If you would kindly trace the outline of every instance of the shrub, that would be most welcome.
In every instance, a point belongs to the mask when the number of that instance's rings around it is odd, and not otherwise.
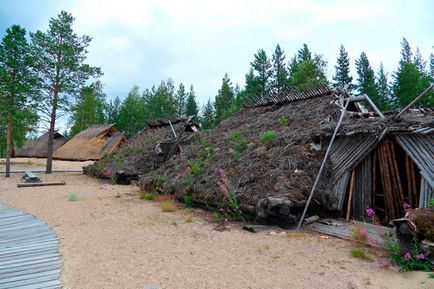
[[[282,126],[288,126],[288,121],[286,117],[284,116],[280,116],[278,119],[278,123]]]
[[[188,195],[184,195],[183,197],[184,205],[186,208],[191,208],[193,206],[193,202],[192,197]]]
[[[74,193],[69,193],[67,197],[69,201],[75,201],[79,200],[79,198],[78,194]]]
[[[275,140],[277,136],[275,132],[273,131],[265,131],[261,137],[261,142],[265,145],[266,145]]]
[[[177,208],[175,202],[172,200],[165,200],[160,203],[160,207],[163,213],[164,212],[172,212],[176,211]]]
[[[366,248],[362,248],[356,247],[351,249],[351,254],[354,258],[355,257],[367,260],[372,262],[373,260],[368,254]]]
[[[147,193],[142,195],[142,199],[149,201],[154,201],[156,196],[156,195],[151,193]]]

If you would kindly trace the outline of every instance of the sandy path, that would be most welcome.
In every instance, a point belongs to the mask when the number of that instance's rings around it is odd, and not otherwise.
[[[379,268],[377,264],[353,258],[349,254],[351,243],[334,238],[322,239],[318,234],[297,234],[290,237],[285,233],[272,234],[265,232],[254,234],[241,230],[235,224],[230,232],[218,232],[214,230],[215,224],[210,223],[208,215],[196,210],[180,210],[175,213],[162,213],[157,204],[144,202],[135,195],[136,189],[130,186],[121,186],[100,182],[92,178],[77,174],[54,174],[49,176],[41,175],[45,180],[66,180],[67,186],[30,188],[15,188],[20,176],[15,174],[10,180],[0,176],[0,203],[22,209],[37,216],[51,225],[60,238],[60,250],[64,257],[64,268],[61,278],[66,288],[141,288],[164,288],[183,289],[262,288],[434,288],[434,279],[427,279],[427,273],[420,272],[400,273]],[[67,193],[76,192],[80,197],[79,201],[68,201]],[[188,215],[193,216],[193,223],[185,222]]]

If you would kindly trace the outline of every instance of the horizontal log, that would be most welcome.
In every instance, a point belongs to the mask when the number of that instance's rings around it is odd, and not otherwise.
[[[51,186],[64,185],[67,183],[63,182],[46,182],[42,183],[19,183],[18,182],[17,187],[30,187],[47,186]]]

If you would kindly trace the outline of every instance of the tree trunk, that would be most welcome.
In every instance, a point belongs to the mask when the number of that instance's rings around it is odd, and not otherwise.
[[[12,147],[12,119],[10,113],[8,116],[7,136],[7,140],[6,159],[6,170],[5,168],[6,174],[5,172],[5,177],[8,178],[10,177],[10,172],[11,160],[10,162]]]
[[[51,174],[52,172],[53,149],[54,141],[55,125],[57,106],[58,91],[57,86],[54,91],[53,101],[52,108],[50,123],[49,134],[48,142],[47,155],[46,174]]]

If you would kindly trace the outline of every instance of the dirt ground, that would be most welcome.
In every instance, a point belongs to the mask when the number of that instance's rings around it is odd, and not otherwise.
[[[248,288],[394,288],[434,288],[434,279],[428,279],[426,272],[401,273],[388,269],[380,269],[377,263],[361,260],[350,256],[351,242],[333,238],[324,238],[315,233],[290,233],[277,230],[253,234],[242,230],[239,223],[229,224],[231,231],[215,231],[216,224],[211,222],[211,215],[198,210],[180,209],[173,213],[162,213],[157,203],[147,202],[138,198],[136,187],[115,185],[76,173],[57,173],[50,175],[39,174],[45,181],[66,181],[66,186],[25,188],[16,188],[22,174],[14,174],[9,180],[0,175],[0,203],[23,210],[36,216],[50,224],[60,239],[60,251],[65,262],[61,277],[65,288],[81,289],[88,288],[144,289],[149,288],[197,289]],[[78,201],[69,201],[67,196],[70,192],[79,195]],[[78,164],[74,163],[67,168],[78,168]],[[55,167],[63,167],[66,163],[60,164],[56,162]]]

